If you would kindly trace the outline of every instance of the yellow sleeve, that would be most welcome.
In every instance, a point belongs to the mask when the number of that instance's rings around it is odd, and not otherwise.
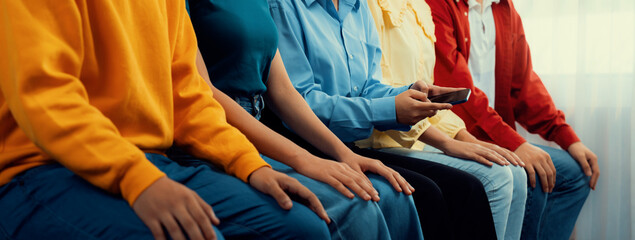
[[[383,132],[387,135],[392,139],[399,144],[398,148],[399,147],[421,150],[423,146],[418,139],[431,125],[431,124],[427,118],[423,120],[412,126],[411,130],[406,132],[402,131],[389,131]]]
[[[450,110],[443,110],[438,112],[435,116],[429,118],[430,123],[436,128],[447,134],[449,137],[454,138],[459,131],[466,128],[464,121],[457,115]]]
[[[83,28],[79,9],[74,1],[56,1],[35,0],[31,1],[0,1],[0,88],[10,112],[20,128],[31,141],[58,162],[92,184],[113,193],[120,193],[132,205],[140,193],[164,174],[145,158],[144,153],[121,136],[114,124],[89,102],[85,87],[79,78],[84,52]]]
[[[227,123],[225,113],[220,104],[213,98],[211,89],[197,71],[195,63],[197,47],[194,31],[184,6],[178,14],[179,26],[176,30],[177,34],[172,68],[174,104],[175,142],[196,157],[208,160],[224,168],[226,172],[235,176],[246,182],[250,174],[258,168],[269,166],[260,156],[257,150],[239,130]]]
[[[417,139],[431,126],[427,118],[412,126],[411,131],[398,131],[394,130],[382,131],[374,130],[372,135],[368,139],[360,140],[355,142],[356,146],[363,148],[396,148],[401,147],[413,149],[423,150],[424,144]]]

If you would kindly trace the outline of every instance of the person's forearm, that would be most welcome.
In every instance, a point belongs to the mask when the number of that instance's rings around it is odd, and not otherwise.
[[[461,141],[476,143],[479,141],[479,140],[467,131],[468,130],[464,128],[460,130],[459,130],[454,138],[455,139]]]
[[[434,147],[443,151],[446,147],[446,145],[452,141],[453,139],[448,136],[439,130],[432,126],[430,126],[419,138],[419,140]]]
[[[275,113],[293,130],[301,137],[326,154],[338,160],[342,160],[348,155],[352,154],[352,151],[343,144],[340,139],[327,128],[313,112],[307,103],[292,85],[287,74],[279,53],[277,53],[273,60],[269,76],[267,96],[271,103],[270,106]]]
[[[197,56],[197,67],[199,72],[203,77],[211,88],[215,99],[219,102],[226,111],[227,121],[242,132],[254,145],[260,153],[277,160],[295,169],[301,162],[306,160],[306,156],[311,154],[284,137],[269,128],[253,117],[238,104],[228,96],[216,88],[212,85],[202,57],[199,52]]]

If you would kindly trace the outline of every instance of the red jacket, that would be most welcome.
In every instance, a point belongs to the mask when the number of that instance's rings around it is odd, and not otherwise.
[[[479,89],[474,86],[467,64],[471,41],[468,14],[469,10],[467,0],[426,0],[431,8],[436,30],[436,49],[435,84],[442,86],[471,88],[472,94],[468,102],[455,106],[451,109],[465,121],[467,130],[481,140],[493,142],[512,151],[527,141],[514,130],[516,121],[530,132],[539,134],[547,140],[554,141],[564,149],[579,140],[572,128],[566,123],[564,113],[556,108],[549,94],[537,74],[533,71],[530,53],[520,17],[516,11],[511,0],[502,0],[497,4],[491,5],[496,27],[495,110],[488,106],[487,96]]]

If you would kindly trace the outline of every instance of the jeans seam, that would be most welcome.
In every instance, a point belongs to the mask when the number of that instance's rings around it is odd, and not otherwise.
[[[488,188],[485,186],[491,186],[491,189],[487,191],[487,194],[489,197],[490,193],[496,192],[500,188],[495,185],[495,181],[492,181],[487,175],[483,175],[482,178],[483,179],[481,182],[484,188]]]
[[[572,181],[572,179],[568,179],[566,176],[566,174],[558,174],[558,172],[556,172],[557,176],[556,174],[557,177],[559,175],[563,180],[559,183],[561,184],[556,184],[561,186],[564,185],[569,182]],[[554,187],[555,189],[555,186]]]
[[[0,222],[0,237],[1,239],[5,239],[7,240],[11,239],[8,233],[4,228]]]
[[[248,230],[250,232],[257,234],[262,239],[266,239],[271,240],[267,236],[254,229],[249,227],[242,224],[236,223],[231,221],[223,220],[223,223],[230,225],[228,224],[239,226],[243,228]],[[223,232],[219,229],[219,230],[221,233]]]
[[[40,203],[42,202],[31,195],[26,187],[26,184],[20,184],[19,187],[29,200],[33,201],[33,202],[44,210],[51,216],[58,220],[60,222],[65,225],[68,225],[68,228],[73,230],[86,236],[96,240],[99,239],[99,238],[80,229],[75,227],[74,225],[57,216],[49,207]],[[24,178],[27,178],[26,174]],[[23,182],[23,179],[19,180]]]
[[[337,234],[340,239],[344,239],[344,238],[341,234],[339,226],[335,220],[331,218],[328,218],[331,220],[331,224],[333,224],[336,232],[337,232]],[[330,235],[331,233],[331,239],[333,234],[331,231]]]

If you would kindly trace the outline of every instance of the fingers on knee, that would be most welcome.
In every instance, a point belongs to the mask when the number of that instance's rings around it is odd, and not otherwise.
[[[351,212],[363,212],[365,216],[372,215],[380,215],[381,210],[380,210],[375,202],[363,200],[362,198],[356,196],[355,198],[351,199],[345,199],[335,204],[349,210]],[[393,194],[388,194],[380,192],[381,201],[394,202]],[[344,207],[341,205],[346,205]],[[360,215],[362,214],[357,214]]]

